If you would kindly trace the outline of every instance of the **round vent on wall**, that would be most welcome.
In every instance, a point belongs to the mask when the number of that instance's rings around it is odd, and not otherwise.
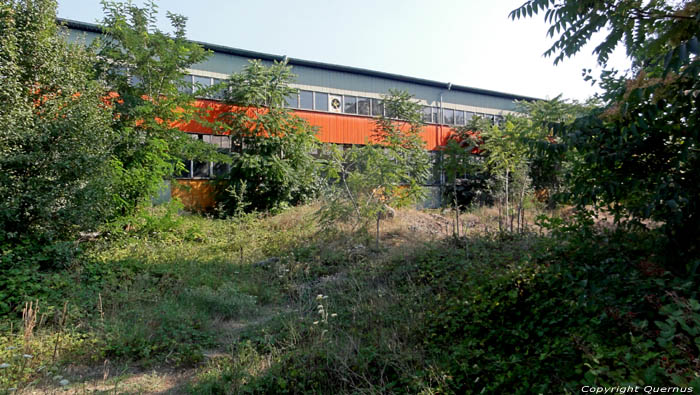
[[[331,112],[335,112],[339,113],[342,112],[342,97],[337,95],[329,95],[329,109]]]

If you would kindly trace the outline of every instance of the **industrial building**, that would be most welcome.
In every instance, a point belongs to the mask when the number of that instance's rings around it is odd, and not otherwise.
[[[305,60],[222,46],[214,44],[197,42],[213,53],[211,57],[189,69],[187,78],[192,84],[212,85],[243,69],[250,59],[259,59],[265,62],[287,61],[296,77],[296,82],[290,86],[298,89],[298,94],[287,99],[287,106],[319,130],[317,137],[323,142],[339,144],[365,144],[374,130],[374,118],[382,114],[381,98],[391,89],[406,90],[423,106],[423,119],[426,124],[422,135],[428,150],[434,151],[444,144],[453,128],[464,125],[475,115],[489,118],[496,122],[505,115],[514,111],[516,100],[537,100],[530,97],[480,89],[377,71]],[[205,208],[212,205],[211,187],[208,181],[217,171],[213,163],[198,163],[190,161],[188,171],[178,179],[178,183],[189,187],[172,191],[189,206]],[[71,40],[85,39],[89,42],[102,32],[98,25],[62,19],[58,21],[66,26]],[[196,125],[183,129],[198,138],[225,148],[230,146],[227,136],[213,136],[210,131]],[[197,98],[203,105],[217,98]]]

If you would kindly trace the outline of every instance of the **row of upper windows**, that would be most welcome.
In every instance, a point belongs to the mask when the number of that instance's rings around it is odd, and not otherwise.
[[[304,90],[300,90],[296,93],[286,98],[286,108],[320,111],[370,116],[392,116],[386,112],[380,99],[349,95],[343,95]],[[450,108],[443,108],[432,106],[422,106],[422,120],[426,123],[465,126],[473,117],[478,116],[499,124],[504,120],[503,116],[459,110]],[[200,87],[207,88],[222,82],[222,79],[192,75],[185,75],[185,82],[190,85],[183,88],[187,93],[196,93]],[[223,99],[223,90],[208,97],[217,100]]]
[[[287,108],[321,111],[341,112],[347,114],[352,114],[372,116],[391,116],[385,109],[380,99],[348,95],[337,95],[320,92],[301,90],[296,94],[287,98]],[[422,120],[427,123],[464,126],[475,116],[479,116],[500,124],[504,120],[503,116],[472,112],[447,108],[442,108],[442,115],[439,107],[427,106],[422,106]]]

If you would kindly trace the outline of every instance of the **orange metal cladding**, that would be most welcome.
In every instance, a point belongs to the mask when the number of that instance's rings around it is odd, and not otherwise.
[[[195,179],[190,180],[186,179],[180,179],[175,182],[171,191],[172,197],[178,198],[188,210],[197,211],[208,211],[214,208],[216,203],[214,199],[215,193],[215,186],[209,180]]]
[[[375,126],[375,119],[370,117],[344,114],[298,110],[293,110],[295,114],[304,119],[311,125],[319,128],[317,136],[321,142],[340,144],[365,144],[371,139]],[[454,132],[450,127],[430,124],[425,126],[421,134],[426,143],[426,150],[435,150],[446,143],[448,136]],[[198,100],[195,105],[200,108],[209,110],[208,120],[213,121],[219,114],[234,107],[219,102],[208,100]],[[195,121],[191,121],[187,124],[177,126],[182,130],[190,133],[211,134],[213,130]],[[254,108],[248,111],[256,111]]]
[[[375,128],[375,120],[371,117],[352,115],[299,110],[293,110],[295,114],[304,119],[311,125],[318,127],[318,137],[320,141],[327,143],[346,144],[365,144],[370,140]],[[215,205],[214,195],[216,187],[208,180],[178,180],[172,191],[172,196],[179,198],[188,209],[196,211],[207,211],[212,209]],[[435,125],[430,124],[424,127],[421,134],[426,143],[426,150],[435,150],[446,143],[453,130],[447,126]],[[213,122],[218,115],[236,107],[211,100],[197,100],[194,106],[208,111],[207,121]],[[187,123],[178,123],[173,125],[188,133],[212,134],[212,129],[193,120]],[[264,109],[248,108],[249,116],[254,116],[255,112],[265,111]]]

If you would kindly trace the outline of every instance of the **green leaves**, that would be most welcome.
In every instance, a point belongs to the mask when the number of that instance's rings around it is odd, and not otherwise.
[[[338,147],[327,147],[323,156],[326,158],[324,172],[328,174],[333,189],[320,212],[325,226],[333,226],[337,221],[349,223],[356,229],[366,229],[372,221],[377,220],[377,225],[389,207],[400,207],[415,201],[423,192],[421,185],[427,178],[430,164],[428,155],[424,148],[425,143],[420,134],[422,130],[420,107],[407,92],[390,90],[389,94],[383,97],[383,102],[388,116],[378,118],[375,122],[375,129],[371,140],[363,146],[354,146],[343,153]]]
[[[31,238],[59,239],[73,235],[79,230],[93,227],[111,213],[111,200],[109,194],[111,169],[108,164],[113,149],[115,136],[111,127],[111,112],[105,108],[102,98],[106,87],[93,75],[95,56],[83,47],[66,43],[55,23],[55,1],[7,1],[0,4],[0,103],[0,197],[0,240]]]
[[[662,1],[656,1],[641,3],[635,0],[616,0],[609,2],[585,2],[561,0],[531,0],[509,13],[511,19],[530,17],[546,10],[544,19],[550,26],[547,32],[548,37],[560,36],[550,48],[545,52],[545,56],[554,56],[554,65],[578,53],[597,31],[607,31],[606,36],[594,50],[600,64],[605,65],[610,54],[621,40],[627,48],[627,53],[637,64],[643,64],[649,53],[650,48],[657,50],[683,37],[683,31],[688,31],[698,14],[699,8],[696,1],[682,2],[670,5]],[[687,55],[687,49],[679,53],[681,59]]]
[[[601,73],[600,85],[603,90],[598,108],[585,113],[569,126],[565,125],[551,129],[575,159],[568,175],[571,201],[581,207],[590,205],[611,210],[617,220],[630,217],[630,223],[652,220],[658,223],[668,242],[666,259],[680,272],[689,269],[688,261],[699,255],[700,205],[695,197],[700,195],[699,160],[700,147],[698,96],[692,93],[700,90],[700,58],[698,54],[700,3],[694,0],[681,2],[617,0],[607,3],[558,0],[547,5],[546,22],[550,24],[549,35],[560,34],[559,38],[545,54],[555,56],[555,63],[578,52],[592,38],[591,33],[606,29],[607,34],[594,50],[601,65],[605,65],[612,50],[622,43],[635,64],[628,76],[608,70]],[[524,14],[521,7],[519,12],[511,13],[511,17]]]
[[[146,7],[141,8],[130,3],[102,1],[105,17],[102,23],[104,33],[97,45],[99,52],[98,71],[117,96],[111,105],[115,115],[113,125],[119,134],[114,154],[123,168],[115,188],[116,200],[122,203],[122,212],[132,211],[139,204],[152,196],[160,186],[163,179],[173,175],[179,159],[222,160],[213,146],[187,137],[176,127],[198,118],[199,112],[193,105],[195,99],[193,95],[182,91],[184,84],[183,77],[189,67],[206,59],[210,55],[200,45],[187,41],[185,36],[186,18],[172,13],[166,14],[174,31],[173,36],[156,28],[157,8],[154,2],[149,2]]]
[[[265,66],[259,61],[252,61],[242,72],[233,74],[224,84],[226,88],[224,100],[231,106],[210,124],[214,130],[230,135],[232,143],[231,157],[232,163],[230,172],[219,181],[219,199],[227,212],[233,213],[244,207],[249,210],[271,210],[303,202],[315,195],[320,185],[317,162],[311,153],[317,150],[316,130],[305,121],[284,108],[285,99],[297,90],[288,86],[294,79],[290,66],[277,62],[270,66]]]

